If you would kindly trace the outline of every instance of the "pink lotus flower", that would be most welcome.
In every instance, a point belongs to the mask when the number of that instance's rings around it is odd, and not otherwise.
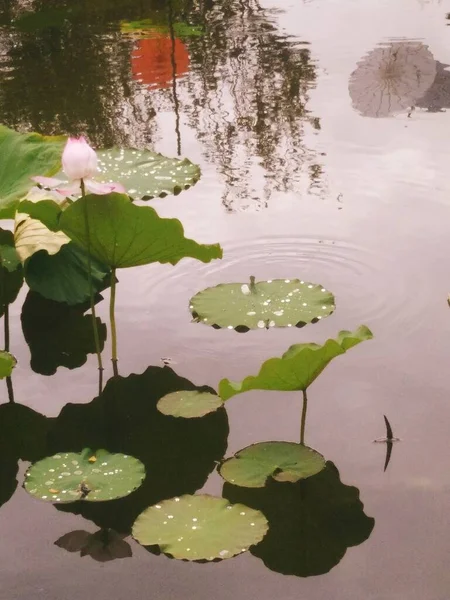
[[[107,194],[113,192],[125,193],[126,191],[122,185],[117,183],[101,183],[91,179],[98,171],[98,160],[95,152],[86,141],[84,137],[79,138],[69,138],[63,151],[62,160],[63,171],[67,176],[69,180],[68,182],[54,178],[36,176],[31,179],[37,183],[47,188],[54,189],[64,197],[81,194],[81,180],[83,180],[86,191],[94,194],[101,195]]]

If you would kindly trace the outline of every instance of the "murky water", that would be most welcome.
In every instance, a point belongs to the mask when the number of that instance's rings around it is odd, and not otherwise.
[[[128,538],[134,557],[102,564],[55,546],[53,542],[73,530],[97,531],[95,524],[126,532],[139,511],[157,500],[200,490],[221,495],[223,482],[214,471],[215,461],[259,440],[299,440],[300,398],[296,393],[252,392],[229,401],[226,415],[213,415],[185,430],[166,430],[147,395],[149,386],[170,386],[176,376],[154,371],[128,381],[104,432],[94,405],[68,408],[47,450],[110,442],[133,449],[149,441],[146,455],[155,467],[136,499],[83,509],[83,516],[32,500],[20,486],[0,511],[0,599],[9,600],[43,596],[48,600],[121,597],[170,599],[295,598],[350,600],[448,600],[450,589],[447,511],[450,498],[450,472],[448,466],[450,329],[448,325],[450,189],[448,182],[450,86],[449,1],[407,0],[263,0],[236,0],[175,3],[133,1],[82,3],[38,1],[1,3],[0,32],[0,122],[12,127],[44,133],[84,133],[98,146],[118,144],[153,148],[170,156],[183,155],[202,166],[200,183],[180,195],[151,201],[161,215],[180,218],[189,237],[205,243],[221,242],[224,260],[205,265],[186,260],[175,267],[159,265],[120,271],[117,302],[120,372],[141,374],[165,357],[179,376],[215,388],[222,377],[238,380],[257,371],[262,360],[282,354],[292,343],[323,340],[364,323],[374,332],[374,339],[335,361],[311,387],[306,440],[338,468],[343,484],[358,487],[365,512],[376,524],[332,507],[332,499],[345,493],[331,465],[326,473],[325,492],[304,486],[311,511],[323,502],[322,529],[309,530],[278,486],[263,497],[225,487],[224,496],[270,509],[286,502],[286,523],[280,517],[278,542],[233,559],[211,564],[186,563],[151,554]],[[336,294],[337,310],[329,319],[303,329],[256,331],[242,335],[189,322],[188,298],[205,287],[227,281],[246,281],[253,274],[259,279],[296,277],[321,283]],[[50,377],[30,369],[30,352],[22,332],[20,317],[25,291],[11,309],[12,350],[20,362],[14,373],[15,401],[53,418],[68,402],[87,405],[96,394],[96,364],[93,356],[79,369],[60,368]],[[150,25],[139,33],[124,24],[144,19],[164,25],[169,15],[191,27],[178,35],[174,53],[170,38]],[[371,440],[384,435],[383,414],[387,414],[401,443],[394,445],[390,466],[383,472],[386,447]],[[15,464],[2,463],[2,486],[14,479]],[[107,322],[106,302],[99,305],[100,316]],[[403,60],[408,76],[396,72]],[[45,370],[52,357],[40,355]],[[26,464],[21,463],[18,479],[21,483]],[[35,7],[35,16],[22,16]]]

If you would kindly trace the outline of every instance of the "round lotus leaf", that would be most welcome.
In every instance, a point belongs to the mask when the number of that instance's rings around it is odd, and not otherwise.
[[[202,392],[195,389],[190,391],[179,391],[170,393],[160,399],[157,404],[158,410],[163,414],[175,417],[192,418],[198,418],[215,411],[219,408],[223,406],[223,401],[218,395],[207,392]]]
[[[240,553],[247,551],[249,547],[260,542],[268,530],[267,520],[263,514],[242,504],[230,505],[226,499],[205,495],[186,495],[167,500],[148,508],[138,517],[133,526],[133,537],[143,545],[158,545],[163,552],[178,559],[195,560],[209,560],[230,558]]]
[[[0,379],[10,376],[13,370],[17,363],[16,359],[13,355],[6,351],[0,349]]]
[[[302,327],[309,323],[314,323],[330,315],[335,310],[334,296],[320,285],[297,279],[280,279],[257,282],[252,278],[248,284],[236,283],[220,284],[197,293],[190,301],[190,310],[195,321],[217,328],[226,328],[244,332],[252,329],[276,327]]]
[[[256,488],[265,486],[267,479],[271,477],[280,482],[293,482],[313,476],[320,472],[325,466],[325,458],[316,451],[303,445],[287,442],[262,442],[248,447],[240,451],[233,457],[225,461],[220,468],[220,475],[228,482],[238,486]]]
[[[151,151],[130,149],[114,148],[107,150],[97,151],[99,170],[98,180],[106,182],[119,182],[126,188],[128,194],[133,198],[147,200],[157,197],[164,197],[170,194],[176,195],[192,186],[199,180],[201,173],[199,167],[188,160],[173,159]]]
[[[112,454],[105,450],[93,451],[86,449],[79,453],[60,453],[42,460],[32,465],[27,472],[24,485],[26,491],[36,498],[55,503],[66,503],[82,500],[96,502],[117,499],[128,495],[140,486],[145,476],[145,469],[143,464],[138,460],[130,456],[122,454]]]

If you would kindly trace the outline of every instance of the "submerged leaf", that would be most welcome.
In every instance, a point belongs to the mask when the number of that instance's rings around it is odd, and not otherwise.
[[[21,134],[4,126],[0,125],[0,218],[14,218],[15,209],[18,202],[34,184],[31,179],[35,175],[52,176],[60,169],[62,152],[65,139],[60,137],[46,137],[35,133]]]
[[[194,418],[202,417],[218,409],[223,406],[223,401],[218,395],[207,392],[203,392],[194,390],[188,391],[179,391],[170,393],[160,399],[157,405],[158,410],[163,414],[175,417]]]
[[[13,355],[6,351],[0,349],[0,379],[10,376],[13,370],[17,363],[16,359]]]
[[[97,259],[113,268],[126,268],[155,262],[175,264],[185,257],[190,257],[206,262],[222,257],[222,250],[219,245],[203,245],[184,237],[183,227],[178,219],[167,219],[159,217],[154,208],[134,205],[126,195],[114,193],[105,196],[89,195],[76,201],[61,214],[60,227],[73,241],[86,250],[90,247],[91,254]],[[89,236],[85,221],[85,210],[88,212]]]
[[[267,520],[261,512],[240,504],[230,505],[227,500],[207,495],[186,495],[179,498],[173,498],[150,507],[140,514],[133,526],[133,537],[143,545],[159,545],[161,551],[178,559],[193,560],[209,560],[230,558],[247,550],[252,545],[256,544],[262,540],[267,531]]]
[[[236,283],[220,284],[197,293],[190,301],[190,310],[195,320],[217,328],[228,328],[243,332],[253,329],[275,327],[302,327],[309,323],[314,323],[330,315],[335,309],[334,296],[320,285],[297,279],[280,279],[256,282],[252,276],[248,284]]]
[[[316,451],[304,445],[280,441],[273,441],[254,444],[236,453],[234,457],[228,459],[220,466],[219,473],[224,479],[234,485],[253,488],[264,487],[269,478],[282,482],[293,482],[313,476],[320,472],[325,466],[325,459]]]
[[[176,195],[194,185],[200,178],[200,168],[186,159],[173,159],[151,151],[130,149],[113,148],[108,150],[101,150],[97,152],[100,173],[96,178],[100,181],[107,183],[112,181],[119,182],[126,188],[129,195],[136,199],[148,200],[157,197],[164,197],[171,193]]]
[[[35,497],[49,502],[66,503],[81,500],[92,502],[111,500],[127,496],[140,486],[145,476],[145,469],[143,464],[134,457],[122,454],[112,454],[105,450],[92,451],[85,448],[81,453],[63,453],[48,457],[32,465],[27,472],[24,486],[27,492]],[[96,458],[94,462],[89,459]]]
[[[226,400],[237,394],[256,389],[266,390],[293,391],[306,390],[320,374],[333,358],[345,353],[349,349],[363,341],[373,338],[371,331],[366,326],[361,326],[355,332],[341,331],[336,340],[332,339],[327,340],[322,346],[313,343],[292,345],[281,358],[273,358],[264,362],[258,375],[245,378],[242,382],[233,382],[224,378],[219,385],[219,395]]]

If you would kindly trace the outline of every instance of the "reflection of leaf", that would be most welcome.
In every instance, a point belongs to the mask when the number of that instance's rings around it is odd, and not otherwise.
[[[88,556],[99,562],[108,562],[115,559],[132,557],[132,551],[130,546],[123,538],[124,536],[111,530],[100,530],[94,534],[81,530],[76,530],[64,535],[53,543],[69,552],[79,552],[81,557]]]
[[[159,400],[157,406],[158,410],[163,414],[175,417],[190,418],[198,418],[215,411],[219,408],[223,406],[223,402],[221,398],[215,394],[207,392],[200,392],[199,391],[179,391],[170,393]]]
[[[17,487],[18,482],[16,478],[18,471],[18,461],[8,457],[0,456],[0,507],[11,499]]]
[[[179,559],[192,560],[209,560],[230,558],[245,551],[251,546],[261,541],[267,531],[267,520],[261,512],[240,504],[231,505],[224,499],[206,495],[186,495],[164,501],[148,508],[139,516],[133,526],[133,537],[146,546],[157,545],[163,552]]]
[[[233,283],[227,284],[220,284],[197,293],[190,301],[190,309],[194,319],[208,325],[218,328],[233,328],[242,332],[251,329],[275,327],[302,327],[308,323],[313,323],[330,315],[335,308],[333,295],[320,285],[314,284],[296,279],[279,279],[254,283],[252,277],[250,284]]]
[[[88,249],[88,237],[85,222],[85,210],[87,209],[89,218],[90,248],[92,255],[100,261],[114,268],[122,268],[136,266],[155,262],[175,264],[185,257],[191,257],[207,263],[213,259],[222,257],[222,251],[219,245],[202,245],[184,237],[183,228],[179,220],[160,218],[154,209],[133,204],[126,195],[110,194],[106,196],[89,195],[76,201],[61,214],[60,227],[70,238],[84,249]]]
[[[15,209],[18,202],[28,191],[34,185],[30,177],[37,175],[54,175],[60,167],[61,155],[64,142],[62,138],[45,137],[35,133],[27,134],[20,134],[0,124],[0,218],[13,218]]]
[[[131,456],[119,453],[111,453],[102,449],[94,451],[86,447],[81,453],[65,452],[59,453],[36,462],[27,471],[24,486],[27,492],[36,498],[52,502],[70,503],[76,500],[83,500],[89,502],[100,502],[120,498],[130,494],[139,487],[145,476],[144,465],[137,459]]]
[[[166,23],[160,24],[154,19],[142,19],[137,21],[121,21],[120,25],[122,33],[134,37],[142,37],[149,38],[155,36],[170,35],[170,29]],[[174,36],[178,38],[200,37],[204,35],[204,29],[200,26],[182,22],[175,22],[172,24]]]
[[[84,315],[85,307],[73,306],[46,299],[36,292],[30,291],[27,296],[22,308],[21,320],[24,336],[29,346],[31,355],[31,368],[37,373],[45,375],[51,375],[55,373],[58,367],[63,366],[70,369],[74,369],[83,365],[87,359],[87,354],[95,352],[95,346],[91,315]],[[102,350],[107,334],[105,325],[97,317],[97,328],[100,340],[100,350]]]
[[[80,304],[89,299],[88,270],[88,260],[86,252],[72,242],[64,245],[57,254],[51,255],[44,251],[37,252],[25,263],[25,278],[29,287],[46,298],[59,302],[65,302],[70,305]],[[98,293],[109,285],[105,282],[110,270],[93,258],[91,264],[94,292]]]
[[[292,345],[281,358],[273,358],[264,362],[257,376],[249,376],[239,383],[224,379],[219,383],[219,395],[225,400],[237,394],[254,389],[288,391],[306,390],[320,374],[333,358],[340,355],[361,342],[373,338],[372,334],[367,327],[362,326],[354,332],[344,331],[340,332],[337,339],[329,339],[321,346],[313,343]]]
[[[186,159],[172,159],[151,151],[113,148],[113,149],[97,151],[100,173],[96,179],[103,182],[118,181],[126,188],[129,195],[136,199],[148,200],[157,197],[164,197],[171,193],[176,195],[194,185],[200,179],[200,168]]]
[[[63,447],[76,452],[86,446],[107,448],[112,452],[120,452],[134,456],[144,463],[148,475],[141,487],[128,497],[103,504],[99,506],[92,503],[65,507],[64,510],[79,512],[100,526],[122,532],[129,532],[136,517],[147,507],[163,499],[196,491],[203,486],[208,476],[225,453],[228,424],[225,410],[221,409],[200,419],[176,419],[162,415],[155,406],[160,398],[173,391],[195,389],[212,392],[210,388],[199,388],[186,379],[180,377],[169,368],[149,367],[143,374],[114,378],[108,382],[101,396],[86,405],[68,404],[57,418],[50,439],[52,453]]]
[[[268,487],[260,489],[240,488],[228,484],[224,485],[223,496],[233,502],[242,502],[263,512],[269,521],[269,532],[260,544],[251,549],[252,554],[262,559],[267,567],[276,572],[304,577],[326,573],[340,562],[348,547],[359,545],[369,537],[374,526],[374,519],[365,515],[357,488],[344,485],[340,480],[338,471],[332,462],[328,462],[325,469],[313,477],[288,485],[273,481]]]
[[[6,306],[14,302],[23,284],[23,275],[22,266],[14,244],[14,237],[11,231],[0,229],[0,318],[4,314]]]
[[[47,435],[50,425],[50,419],[26,406],[16,403],[0,404],[0,457],[12,456],[14,460],[20,460],[33,462],[39,460],[45,456],[47,452]]]
[[[271,478],[280,482],[293,482],[313,476],[320,472],[325,466],[325,461],[321,454],[310,448],[303,445],[282,441],[278,442],[274,441],[254,444],[236,453],[234,457],[226,460],[220,467],[220,475],[228,482],[238,486],[254,488],[264,487]]]

